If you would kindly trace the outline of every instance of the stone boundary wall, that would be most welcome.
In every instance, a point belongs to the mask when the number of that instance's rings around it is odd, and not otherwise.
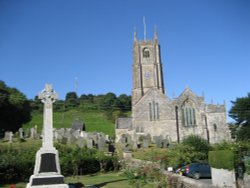
[[[244,179],[244,184],[245,188],[247,188],[248,185],[250,188],[250,175],[247,175],[245,172],[244,177],[243,181]]]
[[[210,184],[205,183],[201,181],[197,180],[187,177],[176,174],[172,172],[169,172],[165,170],[162,170],[162,171],[166,176],[167,179],[170,184],[167,186],[170,188],[219,188],[217,187],[212,185],[212,183]],[[144,161],[137,159],[133,158],[131,158],[127,160],[126,159],[126,163],[131,166],[136,166],[141,164],[143,163],[147,163],[145,164],[153,163],[150,161]],[[159,167],[160,169],[160,164]]]
[[[216,188],[218,187],[211,185],[213,184],[208,184],[194,179],[183,176],[173,173],[165,171],[166,177],[168,179],[169,185],[170,188]]]
[[[238,179],[237,186],[237,188],[249,188],[250,186],[250,175],[249,175],[246,173],[245,172],[243,179]]]
[[[211,168],[212,177],[212,181],[213,185],[220,187],[225,187],[236,188],[236,181],[235,172],[234,170],[230,171],[225,169],[221,169]]]

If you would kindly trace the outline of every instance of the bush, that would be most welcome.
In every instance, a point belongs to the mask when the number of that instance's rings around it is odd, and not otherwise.
[[[159,188],[166,188],[167,186],[166,176],[165,176],[162,172],[155,164],[151,163],[152,164],[140,164],[139,166],[127,167],[123,174],[133,186],[134,187],[136,187],[140,188],[149,183],[152,184],[154,184],[154,187]]]
[[[171,167],[181,166],[194,162],[207,162],[207,156],[206,152],[200,152],[195,150],[194,147],[182,144],[178,144],[173,147],[169,148],[167,152],[167,158],[166,156],[165,166],[173,166]]]
[[[224,169],[233,170],[234,168],[234,153],[232,151],[228,150],[221,150],[217,151],[210,151],[209,154],[209,163],[211,167],[219,169]]]
[[[0,171],[1,183],[4,182],[10,182],[27,181],[29,178],[30,174],[34,173],[33,172],[34,165],[35,159],[35,155],[36,151],[33,148],[28,150],[24,149],[19,149],[3,147],[0,150]]]
[[[249,159],[245,161],[245,166],[246,172],[249,176],[250,174],[250,159]]]
[[[182,144],[195,148],[193,149],[198,152],[202,152],[208,154],[208,152],[210,148],[208,141],[201,137],[197,135],[191,135],[183,139]]]
[[[98,157],[100,156],[99,152],[95,149],[82,148],[56,144],[56,148],[58,149],[59,155],[60,164],[63,175],[67,176],[78,175],[82,175],[94,173],[101,171],[101,164],[105,164],[102,167],[104,172],[114,170],[119,168],[118,163],[118,157],[114,156],[105,156],[103,153],[103,158]],[[21,181],[28,181],[30,176],[32,175],[35,163],[35,159],[37,148],[33,148],[25,147],[20,149],[12,147],[9,145],[2,145],[0,149],[0,173],[1,183],[13,183]]]

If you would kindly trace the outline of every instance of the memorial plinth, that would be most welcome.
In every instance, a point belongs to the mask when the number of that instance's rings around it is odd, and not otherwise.
[[[44,89],[39,95],[39,99],[44,103],[43,126],[43,133],[44,131],[43,138],[42,147],[37,151],[36,156],[36,160],[35,164],[34,173],[30,178],[29,182],[25,188],[68,188],[68,185],[64,183],[64,177],[61,173],[61,169],[60,168],[58,151],[54,148],[53,143],[53,103],[57,100],[57,95],[52,88],[52,85],[46,84]]]

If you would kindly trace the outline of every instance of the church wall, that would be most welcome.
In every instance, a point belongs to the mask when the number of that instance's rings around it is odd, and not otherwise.
[[[226,113],[224,112],[220,112],[216,113],[208,113],[207,116],[207,121],[209,133],[209,140],[211,144],[221,142],[224,140],[230,140],[230,134],[226,121]]]
[[[174,120],[162,120],[158,121],[136,121],[134,122],[135,130],[136,130],[136,127],[140,127],[137,130],[140,131],[146,135],[150,133],[151,137],[155,136],[159,136],[161,135],[165,138],[169,138],[171,142],[175,142],[177,141],[176,126],[176,121]]]

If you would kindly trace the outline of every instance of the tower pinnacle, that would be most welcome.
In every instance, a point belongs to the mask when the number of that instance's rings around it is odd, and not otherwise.
[[[144,41],[146,41],[146,25],[145,16],[143,16],[143,20],[144,30]]]

